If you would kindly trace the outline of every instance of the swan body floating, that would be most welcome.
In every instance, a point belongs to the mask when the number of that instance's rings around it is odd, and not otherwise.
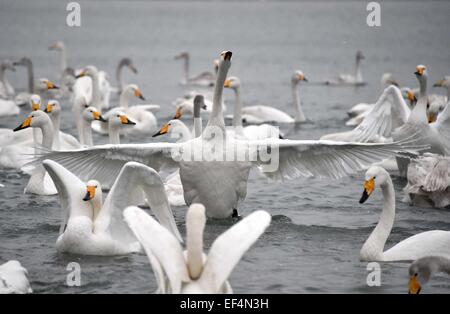
[[[0,294],[25,294],[33,292],[27,277],[28,272],[17,260],[12,260],[0,265]]]
[[[271,217],[267,212],[260,210],[254,212],[237,223],[218,237],[213,243],[207,255],[203,251],[203,235],[206,219],[204,206],[200,204],[192,204],[187,212],[186,219],[187,236],[186,241],[187,249],[183,251],[181,244],[170,232],[142,210],[136,207],[128,207],[124,212],[125,220],[146,252],[158,282],[158,293],[205,294],[232,293],[232,289],[228,279],[234,268],[245,253],[257,240],[270,224]]]
[[[450,259],[444,257],[438,256],[426,256],[428,257],[423,257],[413,262],[410,266],[408,270],[409,274],[409,278],[408,290],[409,294],[419,294],[423,285],[427,283],[434,274],[441,273],[445,273],[450,275]]]
[[[189,73],[189,66],[190,56],[188,52],[183,52],[176,56],[175,57],[176,60],[183,60],[183,78],[181,82],[184,85],[195,85],[199,86],[208,87],[213,86],[215,81],[215,75],[210,72],[203,72],[195,76],[191,77]]]
[[[294,72],[291,78],[291,87],[293,98],[293,102],[295,114],[294,118],[282,111],[273,107],[261,105],[249,106],[242,107],[242,121],[249,124],[259,124],[271,122],[278,123],[290,123],[305,122],[306,118],[302,108],[298,88],[300,82],[306,82],[308,81],[302,71],[298,70]],[[233,81],[229,81],[225,83],[228,88],[230,84],[230,88],[239,88],[240,84],[240,81],[233,77]]]
[[[237,214],[238,203],[245,198],[249,172],[252,167],[259,167],[266,176],[276,180],[315,176],[338,178],[360,170],[373,163],[392,156],[399,152],[414,152],[419,149],[423,149],[423,145],[409,145],[410,139],[386,144],[333,142],[329,141],[268,139],[255,141],[237,139],[226,135],[222,107],[222,94],[227,73],[231,63],[231,51],[226,51],[220,54],[219,69],[215,86],[213,108],[208,123],[201,136],[183,143],[162,143],[106,145],[66,152],[49,152],[39,159],[47,158],[60,162],[73,172],[79,174],[84,178],[91,173],[96,175],[87,179],[95,179],[107,186],[111,184],[111,179],[117,176],[118,170],[125,160],[133,160],[142,162],[159,171],[163,167],[179,167],[186,204],[200,203],[205,205],[208,217],[227,218]],[[232,152],[239,152],[248,157],[243,159],[233,158],[231,162],[224,158]],[[273,159],[265,152],[278,150]],[[214,150],[214,157],[208,155]],[[220,160],[215,159],[218,155]]]
[[[99,182],[95,180],[90,180],[85,184],[69,171],[54,161],[44,160],[43,165],[54,181],[57,188],[62,208],[62,222],[60,228],[60,234],[56,243],[57,251],[88,255],[120,255],[141,251],[139,243],[124,222],[122,212],[127,206],[136,205],[134,201],[139,193],[144,193],[152,211],[164,227],[177,239],[181,241],[181,237],[176,226],[163,186],[162,181],[157,172],[147,166],[134,162],[126,163],[122,168],[104,202],[102,204],[102,188]]]
[[[358,50],[356,54],[356,58],[355,71],[353,75],[351,74],[341,74],[336,78],[325,82],[326,85],[341,85],[362,86],[366,84],[366,83],[363,79],[361,69],[361,61],[365,59],[365,58],[362,52]]]
[[[376,184],[380,187],[383,197],[383,205],[380,218],[376,226],[364,244],[360,252],[360,257],[361,261],[409,261],[431,255],[436,255],[450,257],[450,231],[435,230],[423,232],[410,237],[400,242],[386,251],[384,251],[384,247],[394,224],[395,214],[395,193],[393,184],[390,176],[386,170],[378,166],[372,166],[367,171],[365,175],[364,190],[361,198],[360,203],[364,203],[374,191]]]

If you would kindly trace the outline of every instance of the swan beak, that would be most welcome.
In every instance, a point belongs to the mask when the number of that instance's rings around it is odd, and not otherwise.
[[[36,111],[40,109],[40,103],[35,103],[33,101],[31,105],[32,111]]]
[[[131,71],[135,74],[139,73],[138,72],[137,68],[133,65],[129,64],[128,66]]]
[[[421,286],[417,279],[417,276],[411,276],[409,282],[408,286],[408,290],[409,294],[419,294],[421,290]]]
[[[176,112],[173,118],[174,119],[180,119],[182,115],[181,110],[181,108],[177,108]]]
[[[151,137],[154,137],[165,134],[168,132],[169,126],[167,123],[165,124],[164,124],[158,132]]]
[[[230,88],[231,86],[231,81],[227,79],[224,81],[224,87],[226,88]]]
[[[136,125],[136,123],[128,119],[129,118],[125,115],[120,115],[120,120],[122,124],[131,125]]]
[[[416,72],[414,72],[415,75],[422,76],[424,72],[425,68],[424,67],[420,67],[420,66],[416,68]]]
[[[364,190],[360,200],[359,203],[361,204],[365,202],[369,197],[374,190],[375,186],[375,179],[373,178],[369,180],[367,180],[365,181],[363,187],[364,185]]]
[[[432,123],[436,121],[437,117],[437,114],[435,113],[429,113],[428,116],[428,123]]]
[[[444,83],[444,79],[442,79],[438,81],[432,86],[435,87],[442,87]]]
[[[308,82],[308,79],[307,78],[303,76],[303,81]]]
[[[94,198],[95,194],[95,186],[87,186],[87,191],[85,197],[84,196],[83,201],[88,201]]]
[[[408,90],[407,93],[407,98],[412,106],[413,103],[414,104],[417,100],[417,99],[412,90]]]
[[[49,81],[46,81],[46,86],[48,90],[55,89],[60,89],[58,88],[60,87],[55,84]]]
[[[98,111],[94,111],[93,114],[93,116],[94,120],[98,120],[102,122],[107,122],[103,117]]]
[[[201,107],[201,109],[206,110],[207,108],[206,104],[203,104]]]
[[[47,105],[44,111],[46,113],[51,113],[53,108],[54,107],[50,104],[47,104]]]
[[[230,51],[225,51],[221,53],[221,55],[223,58],[223,60],[227,60],[227,61],[231,60],[232,54],[232,52]]]
[[[80,78],[84,76],[86,76],[86,71],[85,70],[81,71],[78,75],[75,76],[76,79]]]
[[[146,100],[145,99],[142,94],[140,90],[138,89],[136,89],[134,94],[135,96],[136,97],[142,100]]]
[[[30,116],[28,117],[27,117],[21,125],[17,127],[13,130],[14,132],[25,129],[29,127],[30,127],[32,120],[31,116]]]

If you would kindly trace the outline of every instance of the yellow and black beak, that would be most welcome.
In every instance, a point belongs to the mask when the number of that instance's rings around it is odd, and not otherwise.
[[[169,125],[167,123],[163,125],[157,133],[152,136],[153,137],[159,136],[167,133],[169,129]]]
[[[136,89],[134,95],[140,99],[142,100],[146,100],[145,99],[142,94],[140,90],[138,89]]]
[[[125,115],[120,115],[120,120],[122,124],[131,125],[136,125],[136,123],[128,119],[129,118]]]
[[[103,122],[107,122],[103,117],[98,111],[93,111],[93,116],[94,120],[97,120]]]
[[[46,82],[46,86],[48,90],[55,89],[60,89],[58,88],[60,87],[55,84],[47,80]]]
[[[87,191],[85,197],[84,196],[83,201],[88,201],[94,198],[95,194],[96,187],[94,186],[87,186]]]
[[[231,86],[231,81],[228,79],[227,78],[224,82],[224,87],[226,88],[230,88]]]
[[[416,70],[416,72],[414,72],[415,75],[422,76],[424,72],[424,68],[422,67],[417,67]]]
[[[428,119],[428,123],[432,123],[436,121],[437,119],[437,114],[435,113],[430,113],[427,115]]]
[[[415,96],[413,91],[409,90],[407,92],[407,98],[411,105],[415,104],[417,101],[417,100],[416,96]]]
[[[173,118],[174,119],[180,119],[182,115],[181,110],[182,112],[181,108],[177,108],[176,112]]]
[[[417,275],[412,275],[414,276],[411,276],[409,281],[408,288],[408,293],[411,294],[419,294],[421,290],[421,286],[417,279]]]
[[[232,52],[231,51],[227,51],[225,52],[224,53],[224,60],[231,60],[232,54]]]
[[[433,83],[433,87],[442,87],[444,83],[444,79],[440,79],[442,80],[438,80],[434,85]]]
[[[361,204],[365,202],[367,200],[374,190],[375,186],[375,179],[373,178],[369,180],[366,180],[364,183],[364,189],[363,193],[359,202]]]
[[[78,75],[77,74],[75,78],[77,79],[82,77],[86,76],[86,71],[85,70],[81,71]]]
[[[35,103],[33,101],[31,105],[32,111],[35,111],[40,110],[40,103]]]
[[[51,113],[53,109],[53,105],[51,104],[47,104],[46,108],[44,110],[45,113]]]
[[[27,117],[21,125],[17,127],[13,130],[14,132],[25,129],[31,126],[32,118],[30,115],[29,117]]]

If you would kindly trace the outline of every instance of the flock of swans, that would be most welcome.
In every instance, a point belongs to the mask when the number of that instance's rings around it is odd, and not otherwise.
[[[405,189],[405,201],[443,207],[450,205],[450,176],[448,172],[450,148],[450,76],[434,84],[447,89],[447,97],[427,94],[428,71],[424,65],[417,66],[415,74],[420,89],[400,88],[390,72],[382,76],[383,91],[376,102],[355,105],[349,112],[354,129],[346,132],[324,135],[318,140],[295,140],[279,132],[277,125],[300,123],[307,121],[300,99],[299,87],[308,81],[304,73],[296,69],[291,78],[293,112],[288,113],[274,107],[261,105],[243,106],[240,93],[241,83],[238,77],[228,77],[232,56],[231,51],[223,51],[213,63],[214,71],[191,76],[189,72],[189,54],[184,52],[174,58],[183,61],[183,84],[205,88],[202,93],[193,92],[175,100],[174,117],[159,127],[155,116],[161,107],[155,104],[132,104],[145,99],[138,85],[124,83],[121,78],[124,67],[137,74],[137,69],[130,58],[120,60],[116,73],[117,87],[112,87],[107,74],[91,64],[78,70],[67,66],[65,44],[57,41],[49,49],[60,54],[59,85],[43,78],[35,85],[32,61],[26,57],[16,61],[4,60],[0,66],[0,116],[15,116],[23,109],[31,112],[15,129],[0,129],[0,168],[17,168],[30,178],[23,192],[41,195],[58,195],[62,214],[61,223],[55,246],[57,251],[85,255],[120,255],[145,252],[157,281],[159,293],[233,293],[228,277],[246,251],[257,241],[271,222],[271,216],[265,210],[258,210],[243,218],[239,216],[239,205],[246,197],[249,172],[253,168],[272,180],[291,180],[310,177],[337,179],[366,170],[361,204],[379,187],[383,196],[382,212],[377,225],[364,244],[360,253],[360,261],[415,261],[410,267],[409,292],[418,293],[434,272],[450,272],[450,231],[434,230],[423,232],[406,239],[386,251],[384,247],[395,221],[395,192],[389,171],[407,177],[408,183]],[[26,276],[27,272],[16,260],[0,265],[0,293],[28,293],[32,291]],[[233,219],[236,223],[216,239],[206,254],[203,247],[203,232],[208,218]],[[325,85],[365,85],[361,72],[362,52],[357,51],[355,75],[344,75],[325,81]],[[16,94],[5,74],[19,66],[27,67],[29,91]],[[171,207],[187,205],[185,241],[178,230]],[[62,110],[71,110],[77,138],[60,130]],[[234,113],[226,117],[223,96],[224,87],[234,91]],[[148,143],[122,144],[123,139],[134,135],[143,135],[154,139]],[[92,131],[109,137],[109,144],[94,145]],[[116,92],[119,96],[119,106],[111,108],[109,100]],[[193,116],[193,130],[181,120],[181,116]],[[206,126],[201,122],[205,114],[209,117]],[[204,152],[214,152],[213,158],[205,157]],[[162,178],[162,170],[169,170],[169,176]],[[228,119],[232,119],[231,128],[225,126]],[[69,103],[72,109],[67,109],[62,103]],[[247,158],[236,158],[239,153]]]

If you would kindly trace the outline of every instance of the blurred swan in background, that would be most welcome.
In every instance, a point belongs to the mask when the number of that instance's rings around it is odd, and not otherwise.
[[[8,59],[6,59],[1,62],[0,67],[0,98],[4,98],[6,99],[14,95],[15,91],[13,87],[9,82],[5,74],[7,70],[14,72],[15,72],[15,68],[12,61]]]
[[[365,175],[364,190],[359,203],[364,203],[374,191],[376,183],[380,187],[383,197],[383,205],[381,215],[376,226],[364,244],[360,252],[360,257],[361,261],[408,261],[415,260],[421,257],[432,255],[436,255],[450,257],[450,231],[433,230],[420,233],[410,237],[400,242],[386,251],[384,251],[384,247],[394,224],[395,214],[395,193],[393,184],[389,173],[384,169],[378,166],[372,166],[367,171]]]
[[[121,255],[140,251],[141,247],[131,231],[123,220],[123,211],[127,206],[135,205],[134,200],[138,193],[145,193],[147,201],[152,211],[161,223],[178,241],[182,241],[163,187],[161,179],[156,171],[144,165],[134,162],[128,162],[122,168],[104,202],[102,202],[102,188],[99,182],[91,180],[85,184],[81,180],[59,164],[50,160],[46,160],[42,163],[56,184],[62,208],[62,220],[56,246],[58,252],[67,252],[88,255]]]
[[[183,60],[183,77],[181,81],[182,85],[193,85],[202,86],[206,87],[213,86],[215,81],[215,75],[211,72],[203,72],[195,76],[190,76],[189,68],[190,56],[188,52],[183,52],[176,56],[175,57],[176,60]]]
[[[25,294],[33,292],[27,277],[28,272],[17,260],[12,260],[0,265],[0,294]]]
[[[339,74],[337,78],[326,81],[325,84],[330,85],[350,85],[361,86],[366,84],[366,83],[363,79],[361,69],[361,61],[365,59],[364,55],[363,55],[362,51],[358,50],[356,54],[356,58],[355,71],[353,75],[351,74]]]
[[[430,279],[434,275],[438,273],[445,273],[450,275],[450,259],[440,256],[427,256],[418,259],[411,264],[408,270],[409,274],[408,292],[411,294],[418,294],[421,292],[422,286],[426,284]]]
[[[123,81],[123,69],[126,67],[135,74],[137,74],[137,69],[130,58],[122,58],[119,62],[116,71],[117,91],[119,95],[122,93],[123,88],[125,84]]]
[[[189,207],[186,216],[186,250],[184,250],[176,237],[146,213],[137,207],[129,207],[125,209],[124,214],[125,220],[143,247],[148,257],[158,284],[157,292],[165,294],[191,293],[200,294],[228,294],[233,292],[228,279],[231,273],[244,254],[257,240],[263,233],[270,223],[271,217],[267,212],[259,210],[252,213],[234,225],[218,237],[212,244],[208,254],[203,253],[203,234],[206,222],[205,207],[200,204],[194,204]]]

